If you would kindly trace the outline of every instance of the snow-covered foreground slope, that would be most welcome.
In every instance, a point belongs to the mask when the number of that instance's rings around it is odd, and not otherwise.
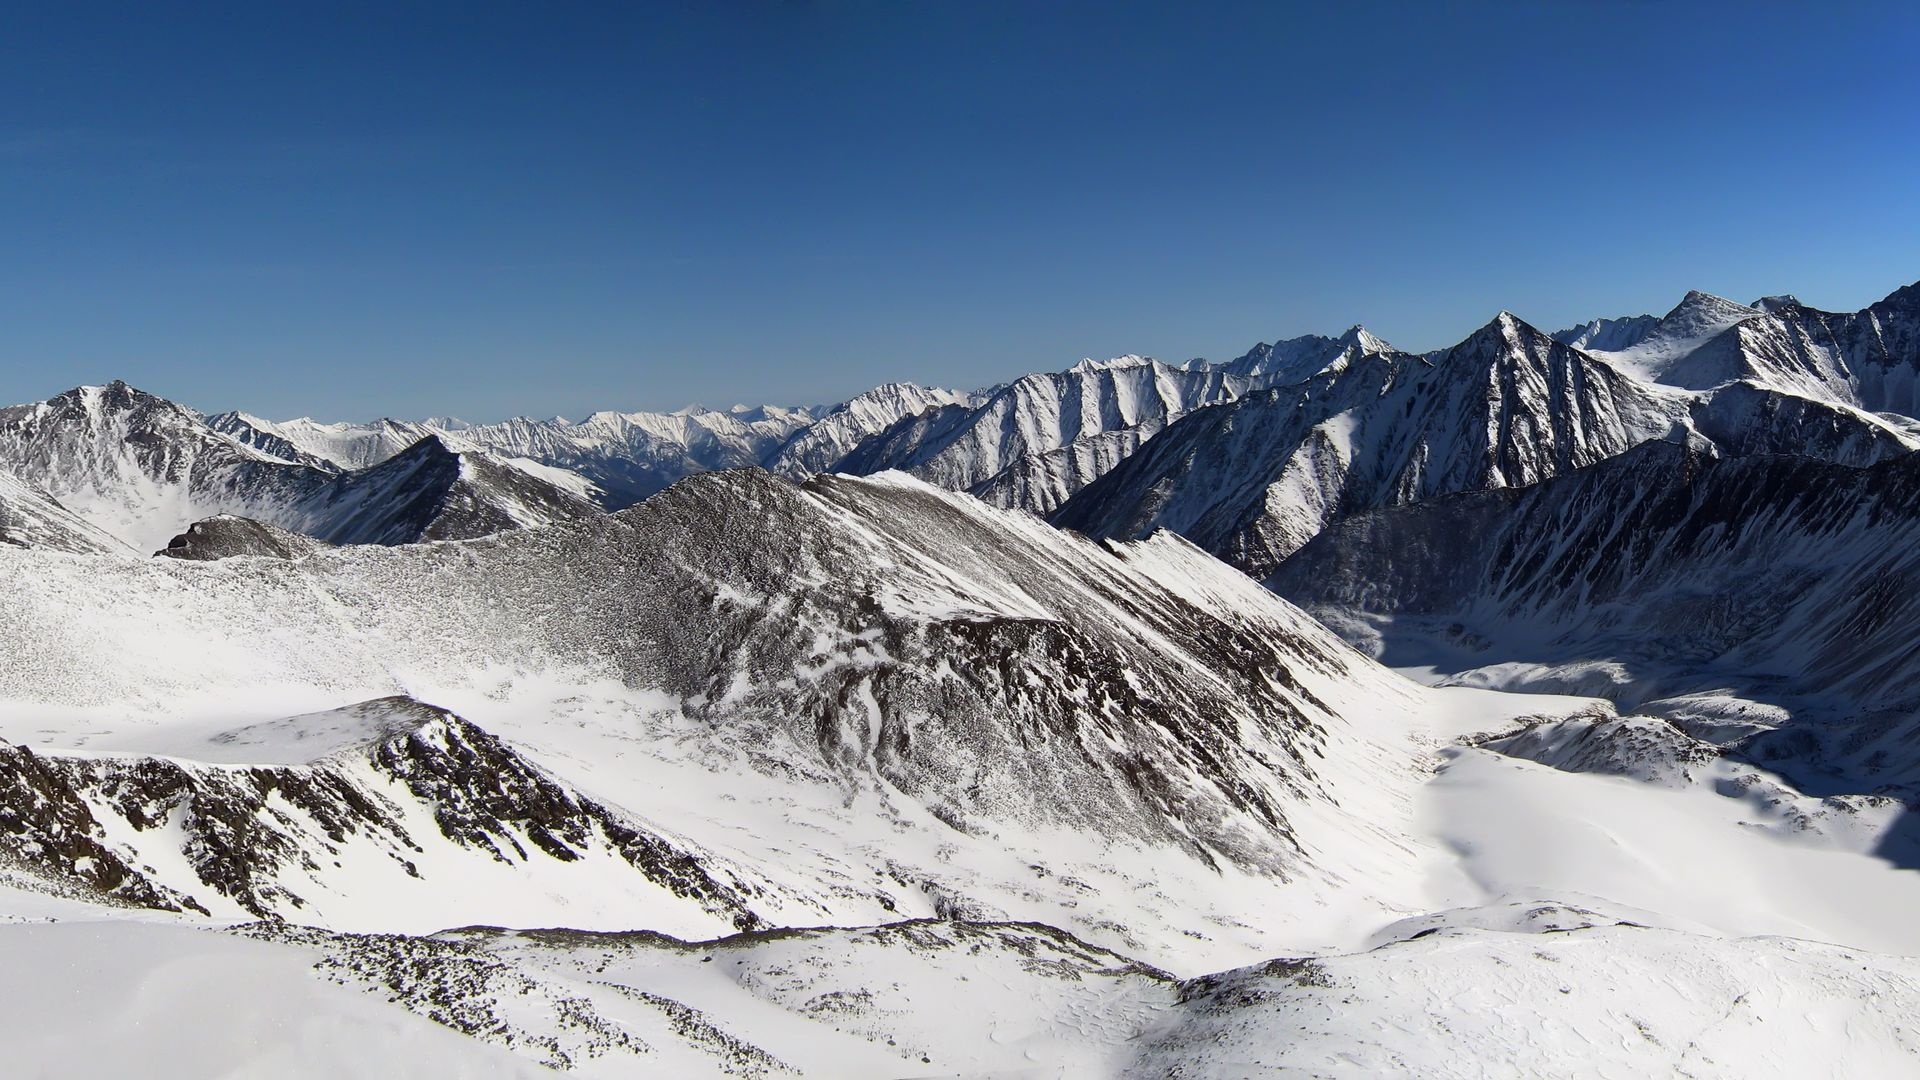
[[[1905,1074],[1920,1047],[1907,1018],[1920,1002],[1920,961],[1810,940],[1693,924],[1671,911],[1605,900],[1565,888],[1649,878],[1635,898],[1669,904],[1680,881],[1746,899],[1726,916],[1737,921],[1778,903],[1777,890],[1844,893],[1890,882],[1807,875],[1852,865],[1762,834],[1690,864],[1672,835],[1734,841],[1734,826],[1707,827],[1717,795],[1660,791],[1485,755],[1464,785],[1487,797],[1532,784],[1540,802],[1502,800],[1455,821],[1459,791],[1435,791],[1428,824],[1465,851],[1479,881],[1492,881],[1485,863],[1524,856],[1560,879],[1381,925],[1358,949],[1287,955],[1186,979],[1047,925],[946,918],[863,928],[758,931],[693,942],[651,932],[465,929],[421,936],[349,934],[263,922],[226,930],[176,917],[117,915],[31,894],[0,894],[21,925],[0,925],[0,947],[13,962],[0,971],[0,1037],[25,1075],[111,1076],[165,1062],[160,1075],[330,1076],[363,1071],[427,1075],[512,1075],[544,1065],[585,1076],[992,1076],[1539,1075],[1844,1076]],[[1448,703],[1454,723],[1479,712],[1500,724],[1498,695]],[[1911,901],[1884,896],[1884,926],[1910,923]],[[1644,796],[1702,802],[1692,808],[1638,802]],[[1592,857],[1645,864],[1581,870]],[[1456,758],[1436,788],[1462,786]],[[1763,847],[1799,865],[1770,871]],[[1597,799],[1582,787],[1609,783],[1618,790]],[[1559,857],[1526,851],[1523,833]]]
[[[107,842],[132,846],[155,884],[199,901],[357,929],[388,928],[377,912],[408,910],[409,860],[439,905],[406,925],[530,921],[511,888],[468,888],[491,857],[418,821],[421,800],[374,751],[314,773],[230,756],[235,732],[294,713],[405,692],[518,749],[571,801],[605,806],[619,823],[693,856],[741,899],[715,917],[793,926],[943,915],[1045,920],[1105,944],[1202,964],[1352,940],[1381,916],[1418,907],[1407,829],[1421,766],[1404,724],[1420,694],[1245,578],[1172,537],[1111,550],[903,477],[817,480],[800,489],[759,472],[695,477],[626,513],[464,544],[328,551],[300,558],[118,564],[26,551],[0,562],[0,601],[17,646],[0,664],[0,737],[33,747],[91,810]],[[243,795],[263,787],[279,791],[318,786],[378,810],[290,812],[227,862],[256,866],[253,884],[226,888],[193,820],[168,815],[198,799],[255,813]],[[620,927],[607,887],[577,866],[528,878],[528,888],[560,898],[550,922]],[[623,846],[601,816],[585,811],[571,846],[592,862]],[[170,777],[129,809],[130,774]]]

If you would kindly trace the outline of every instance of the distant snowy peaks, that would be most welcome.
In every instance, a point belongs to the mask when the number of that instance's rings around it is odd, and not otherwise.
[[[1643,315],[1595,319],[1581,325],[1554,332],[1551,336],[1562,343],[1586,352],[1617,351],[1627,349],[1639,343],[1660,324],[1659,317],[1648,314]]]
[[[1249,380],[1256,387],[1294,385],[1362,356],[1390,354],[1397,351],[1389,344],[1356,324],[1337,337],[1310,335],[1278,340],[1271,344],[1259,343],[1240,357],[1220,365],[1208,365],[1202,360],[1189,366],[1208,367]]]
[[[1381,353],[1392,351],[1392,346],[1368,331],[1362,325],[1356,324],[1343,333],[1337,340],[1343,344],[1368,353]]]
[[[1672,330],[1704,331],[1709,330],[1716,332],[1759,313],[1761,309],[1746,305],[1712,294],[1692,289],[1661,321]]]
[[[1442,353],[1448,356],[1465,353],[1482,354],[1490,350],[1513,349],[1532,349],[1555,344],[1551,337],[1511,312],[1503,309],[1488,323],[1459,345]]]
[[[1143,366],[1155,363],[1151,358],[1132,353],[1102,361],[1097,361],[1091,358],[1084,358],[1069,368],[1069,373],[1083,374]]]

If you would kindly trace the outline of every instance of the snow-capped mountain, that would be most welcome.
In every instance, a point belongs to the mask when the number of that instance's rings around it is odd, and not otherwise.
[[[1363,640],[1378,637],[1369,624],[1390,617],[1403,635],[1441,626],[1453,640],[1473,643],[1461,658],[1504,684],[1605,695],[1624,707],[1669,716],[1703,738],[1738,743],[1760,761],[1794,761],[1796,770],[1818,772],[1826,790],[1920,792],[1920,757],[1910,749],[1920,717],[1920,669],[1911,662],[1920,631],[1920,594],[1907,586],[1920,578],[1920,560],[1908,539],[1920,520],[1920,455],[1909,454],[1865,469],[1777,456],[1714,460],[1671,445],[1650,445],[1608,462],[1522,490],[1484,493],[1363,515],[1328,529],[1280,567],[1272,585]]]
[[[1893,414],[1910,426],[1920,407],[1914,381],[1920,370],[1920,286],[1907,286],[1860,312],[1834,313],[1810,309],[1791,296],[1772,296],[1746,306],[1698,291],[1689,293],[1675,309],[1656,321],[1643,317],[1618,322],[1640,328],[1631,333],[1609,331],[1611,338],[1583,336],[1585,330],[1564,331],[1557,336],[1645,379],[1688,389],[1705,390],[1738,382],[1878,414]]]
[[[193,522],[225,514],[246,517],[334,543],[397,543],[478,536],[497,530],[574,519],[596,511],[589,501],[526,470],[512,467],[477,451],[455,452],[433,436],[373,469],[344,472],[275,456],[211,427],[190,409],[117,382],[101,387],[81,387],[44,402],[0,409],[0,471],[10,478],[0,496],[10,507],[9,520],[42,522],[30,531],[23,524],[9,530],[29,543],[37,534],[48,547],[98,549],[101,533],[134,552],[149,553],[166,546]],[[55,514],[62,509],[91,527],[78,533]]]
[[[1246,379],[1253,384],[1262,386],[1291,385],[1307,380],[1342,359],[1364,355],[1394,352],[1394,347],[1357,325],[1337,337],[1309,335],[1279,340],[1271,344],[1260,343],[1240,357],[1222,364],[1210,364],[1203,360],[1189,361],[1188,368],[1212,368]]]
[[[1627,369],[1551,338],[1506,312],[1459,345],[1438,354],[1350,353],[1304,383],[1259,392],[1237,402],[1198,411],[1173,426],[1058,509],[1054,523],[1098,536],[1137,536],[1168,527],[1257,576],[1264,576],[1327,524],[1362,511],[1469,491],[1525,485],[1610,458],[1647,441],[1671,442],[1725,454],[1798,453],[1851,464],[1869,464],[1920,446],[1909,426],[1830,399],[1803,396],[1774,385],[1735,380],[1698,393],[1643,380]]]
[[[508,530],[582,519],[600,513],[595,503],[481,452],[452,450],[440,436],[429,435],[399,454],[369,468],[337,475],[302,499],[274,509],[267,519],[331,544],[401,544],[427,540],[466,539]]]
[[[1920,452],[1911,411],[1920,292],[1910,288],[1853,315],[1691,294],[1666,317],[1599,321],[1550,337],[1505,313],[1454,348],[1414,356],[1363,332],[1280,341],[1223,364],[1089,363],[969,395],[892,385],[831,409],[598,415],[582,420],[325,425],[199,414],[115,383],[0,412],[0,946],[0,1034],[18,1071],[57,1073],[74,1061],[122,1075],[161,1061],[192,1074],[974,1075],[1547,1074],[1577,1060],[1619,1074],[1898,1074],[1917,1050],[1900,1017],[1919,1003],[1920,807]]]
[[[622,509],[690,474],[716,470],[755,466],[813,419],[808,410],[771,407],[740,407],[722,412],[695,407],[671,413],[599,411],[580,421],[515,419],[499,424],[470,426],[456,433],[458,439],[504,457],[528,460],[580,474],[604,492],[600,500],[609,509]]]
[[[999,505],[1045,512],[1096,478],[1173,420],[1199,406],[1236,399],[1251,385],[1247,379],[1215,368],[1178,368],[1135,355],[1104,362],[1083,361],[1065,372],[1028,375],[990,393],[977,404],[952,404],[908,416],[866,439],[833,465],[831,470],[860,476],[897,468],[951,490],[965,491]]]
[[[117,381],[105,386],[76,388],[47,401],[0,409],[0,471],[45,490],[71,511],[138,552],[150,552],[161,547],[190,522],[223,512],[272,520],[276,507],[293,503],[330,479],[327,472],[271,456],[210,428],[192,411]]]
[[[428,423],[382,419],[363,424],[319,422],[306,417],[280,422],[269,421],[242,412],[226,412],[207,417],[207,425],[265,453],[286,460],[349,471],[367,468],[385,461],[440,430]]]
[[[822,412],[818,418],[796,432],[761,462],[772,472],[797,479],[830,470],[864,440],[900,422],[939,407],[976,405],[981,394],[970,394],[906,383],[887,383]]]
[[[755,465],[811,418],[807,410],[742,407],[723,412],[694,407],[674,413],[598,412],[580,421],[519,417],[496,424],[381,419],[367,423],[324,423],[305,418],[276,422],[233,411],[209,418],[209,425],[269,454],[349,471],[381,465],[426,438],[436,438],[454,451],[482,451],[515,468],[614,509],[622,508],[692,473]]]
[[[1563,343],[1588,353],[1617,352],[1631,348],[1644,340],[1660,323],[1659,317],[1648,314],[1644,315],[1594,319],[1582,325],[1554,332],[1551,336]]]

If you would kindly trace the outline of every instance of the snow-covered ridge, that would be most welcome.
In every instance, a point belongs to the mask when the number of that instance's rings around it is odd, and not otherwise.
[[[456,450],[431,433],[375,467],[347,471],[265,433],[251,442],[216,428],[189,409],[118,382],[104,387],[80,387],[45,402],[0,409],[0,508],[12,534],[36,545],[68,550],[101,550],[101,534],[114,538],[112,547],[144,554],[166,547],[194,522],[226,515],[245,517],[332,543],[396,543],[481,536],[495,531],[581,517],[596,512],[588,498],[538,475],[465,445]],[[241,421],[231,415],[224,423],[236,431]]]
[[[1881,408],[1904,392],[1901,372],[1920,371],[1920,330],[1902,338],[1909,323],[1895,297],[1858,316],[1832,317],[1779,307],[1769,312],[1693,292],[1665,318],[1624,330],[1595,329],[1634,343],[1614,352],[1586,352],[1569,344],[1580,332],[1548,337],[1506,312],[1455,348],[1424,356],[1351,349],[1301,382],[1191,413],[1060,506],[1051,520],[1094,535],[1126,537],[1169,527],[1257,576],[1264,576],[1323,527],[1355,513],[1457,493],[1529,484],[1610,458],[1648,441],[1672,442],[1720,455],[1796,454],[1847,464],[1868,464],[1920,448],[1920,423]],[[1816,331],[1850,346],[1817,346]]]

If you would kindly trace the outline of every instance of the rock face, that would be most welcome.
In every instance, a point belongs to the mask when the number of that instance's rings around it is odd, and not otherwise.
[[[1060,508],[1052,521],[1095,536],[1130,537],[1170,528],[1256,576],[1264,577],[1322,528],[1357,513],[1465,492],[1527,485],[1611,458],[1648,441],[1668,442],[1722,455],[1796,453],[1848,464],[1867,464],[1905,453],[1918,444],[1906,426],[1828,396],[1803,396],[1785,382],[1735,379],[1693,392],[1637,379],[1630,368],[1581,352],[1505,314],[1460,345],[1429,357],[1370,353],[1339,363],[1298,385],[1265,391],[1185,418]],[[1700,350],[1712,348],[1715,307],[1703,301],[1668,318],[1674,325],[1650,331],[1636,349],[1678,341]],[[1744,320],[1772,318],[1743,308]]]
[[[177,911],[184,905],[205,910],[154,882],[128,862],[128,855],[110,845],[110,838],[95,817],[86,799],[59,770],[58,765],[24,747],[0,743],[0,853],[11,867],[22,868],[48,882],[54,890],[96,898],[113,903]]]
[[[184,560],[209,561],[238,556],[256,556],[286,559],[299,558],[329,546],[324,542],[263,523],[230,515],[220,515],[191,525],[154,555]]]
[[[1823,784],[1845,791],[1871,791],[1888,782],[1911,786],[1915,770],[1913,725],[1920,716],[1920,669],[1913,664],[1920,627],[1920,568],[1907,537],[1920,521],[1920,455],[1910,455],[1864,469],[1778,456],[1715,460],[1672,446],[1650,445],[1606,463],[1521,490],[1481,493],[1365,515],[1331,528],[1287,561],[1271,579],[1275,590],[1339,619],[1346,613],[1454,625],[1478,643],[1482,665],[1524,659],[1539,667],[1531,686],[1580,685],[1630,706],[1680,717],[1719,739],[1743,739],[1750,755],[1829,770]],[[1769,711],[1742,707],[1739,725],[1700,712],[1692,696],[1728,689],[1775,706]]]
[[[16,853],[36,844],[26,862],[50,876],[68,876],[143,906],[240,911],[259,918],[325,918],[346,903],[360,909],[408,902],[410,894],[462,880],[464,866],[483,859],[511,869],[525,888],[564,886],[571,863],[624,863],[641,889],[665,893],[690,909],[687,921],[746,929],[760,924],[736,884],[715,880],[695,855],[555,780],[498,739],[451,714],[406,698],[389,698],[216,735],[210,742],[216,756],[245,758],[246,765],[168,757],[68,753],[41,757],[13,747],[5,782],[16,788],[8,806],[39,806],[35,818],[14,824]],[[95,838],[104,835],[121,841],[111,852]]]
[[[984,395],[979,404],[953,404],[906,417],[865,440],[831,466],[833,471],[862,476],[896,468],[951,490],[968,492],[999,505],[1046,512],[1108,469],[1174,419],[1200,406],[1236,399],[1252,384],[1246,378],[1216,368],[1178,368],[1131,355],[1103,363],[1085,361],[1064,373],[1030,375]]]

